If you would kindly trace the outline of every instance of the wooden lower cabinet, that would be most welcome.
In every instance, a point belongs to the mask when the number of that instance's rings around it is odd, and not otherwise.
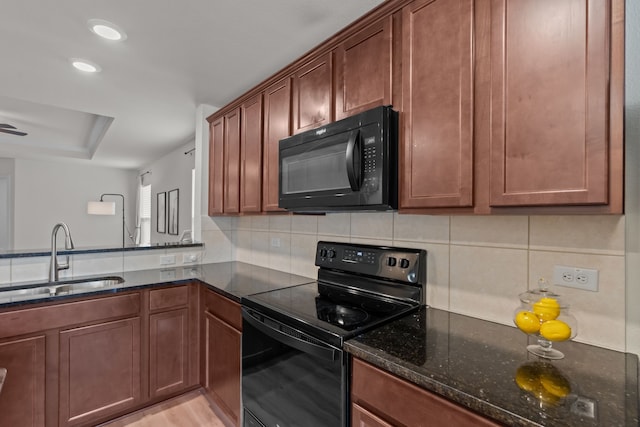
[[[201,382],[209,396],[228,419],[227,422],[232,425],[238,426],[240,422],[241,404],[241,330],[242,326],[240,305],[206,289],[203,294],[202,341],[201,346],[202,350]]]
[[[149,372],[150,396],[153,398],[174,393],[184,389],[189,385],[188,377],[189,357],[189,324],[188,309],[180,309],[156,314],[150,315],[149,362]]]
[[[7,368],[7,375],[0,396],[0,427],[12,427],[17,426],[30,427],[45,426],[45,336],[34,336],[36,337],[0,340],[0,367]]]
[[[86,425],[112,414],[116,414],[135,406],[141,402],[140,318],[137,317],[66,330],[60,333],[60,367],[59,426]]]
[[[420,426],[497,427],[499,424],[446,399],[397,377],[354,357],[353,364],[351,396],[352,404],[352,425],[363,427],[385,427],[395,425]]]

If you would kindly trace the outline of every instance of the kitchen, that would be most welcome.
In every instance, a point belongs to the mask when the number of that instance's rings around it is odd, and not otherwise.
[[[625,215],[407,215],[400,213],[340,213],[323,216],[275,215],[207,216],[206,197],[196,198],[197,211],[202,213],[199,226],[194,227],[196,240],[204,243],[202,262],[239,261],[311,278],[315,278],[317,270],[314,260],[317,241],[351,241],[366,244],[424,248],[428,254],[428,269],[427,304],[432,307],[512,326],[512,313],[517,303],[517,295],[529,288],[535,288],[538,277],[551,275],[554,264],[599,269],[600,292],[592,293],[563,287],[561,293],[569,299],[579,324],[579,332],[576,341],[624,352],[638,353],[637,319],[632,302],[637,300],[638,289],[633,285],[636,263],[632,262],[637,233],[631,233],[635,226],[635,178],[634,147],[629,142],[638,133],[626,137],[626,183]],[[203,129],[196,129],[196,165],[207,165],[208,126],[204,119],[214,112],[203,105],[198,111]],[[627,78],[627,114],[633,113],[633,83]],[[632,18],[634,5],[627,1],[627,27]],[[636,121],[626,116],[627,132],[633,132]],[[204,166],[199,172],[197,183],[207,182]],[[628,34],[626,48],[629,53],[634,39]],[[633,66],[633,56],[627,55],[627,67]],[[2,270],[6,276],[14,266]],[[48,238],[50,226],[43,236]]]

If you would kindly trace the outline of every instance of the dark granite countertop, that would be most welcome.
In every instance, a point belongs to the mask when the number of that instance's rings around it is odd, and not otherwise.
[[[120,252],[142,251],[168,249],[196,247],[202,247],[203,243],[189,243],[171,242],[169,243],[160,243],[142,246],[136,245],[130,245],[123,247],[85,247],[69,250],[61,248],[57,250],[57,255],[65,255],[86,254],[97,253]],[[21,250],[6,250],[0,251],[0,259],[21,258],[32,257],[51,256],[51,249],[23,249]]]
[[[133,290],[156,285],[177,284],[197,280],[213,290],[239,303],[242,297],[252,294],[310,282],[314,279],[244,263],[238,262],[225,262],[220,263],[135,271],[115,272],[91,276],[78,277],[53,283],[49,283],[45,281],[17,283],[10,286],[0,287],[0,308],[12,307],[37,303],[56,301],[84,296],[113,293]],[[34,294],[36,295],[6,296],[14,290],[34,288],[51,287],[68,282],[74,282],[102,277],[112,277],[115,276],[122,277],[125,282],[96,289],[88,289],[73,291],[64,295]]]
[[[525,346],[535,342],[516,328],[431,308],[423,308],[418,312],[347,341],[344,348],[351,354],[426,389],[437,393],[509,426],[639,426],[638,357],[634,355],[574,342],[555,343],[554,347],[566,354],[563,360],[546,361],[528,353]],[[549,381],[571,392],[562,399],[537,391],[537,396],[520,388],[516,382],[528,384],[532,390],[539,390],[542,374]],[[583,415],[593,406],[594,418]]]

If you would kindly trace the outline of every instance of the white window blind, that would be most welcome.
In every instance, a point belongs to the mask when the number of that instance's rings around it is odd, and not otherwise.
[[[140,193],[140,219],[151,219],[151,185],[141,186]]]

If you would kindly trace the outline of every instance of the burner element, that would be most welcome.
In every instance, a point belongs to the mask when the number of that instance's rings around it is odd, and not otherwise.
[[[369,316],[366,311],[358,308],[345,306],[328,302],[318,297],[316,300],[317,315],[319,319],[329,323],[346,329],[350,329],[356,327],[366,321]]]

